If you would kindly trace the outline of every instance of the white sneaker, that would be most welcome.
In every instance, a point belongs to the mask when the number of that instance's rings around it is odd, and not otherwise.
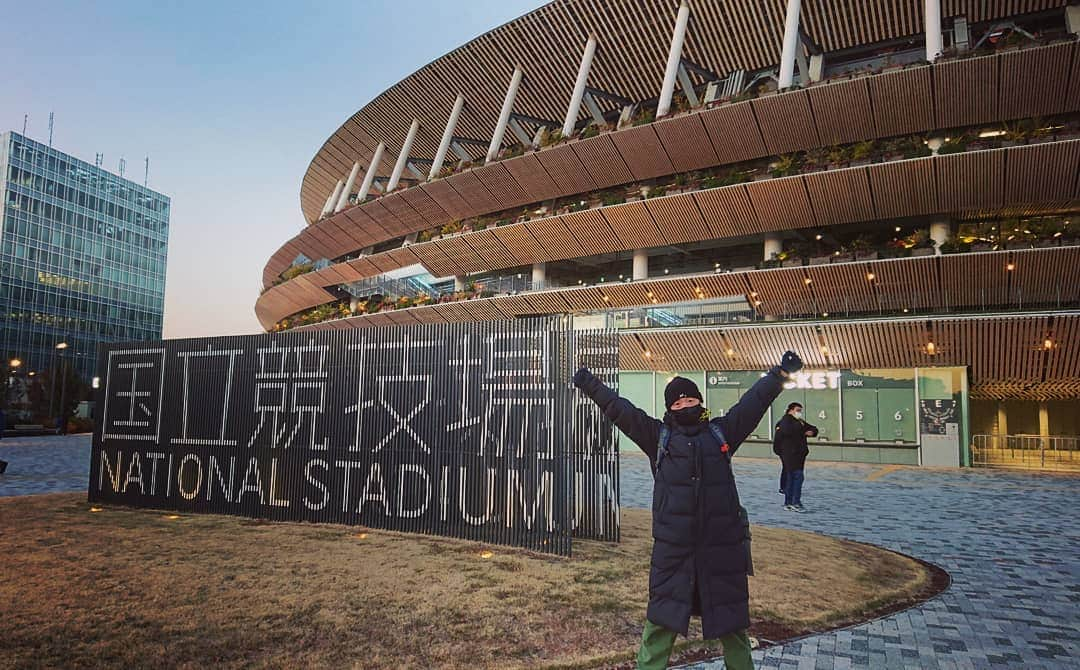
[[[788,511],[797,511],[796,507],[793,505],[784,505],[784,509]]]
[[[800,513],[805,513],[806,509],[800,504],[796,505],[792,505],[793,511]]]

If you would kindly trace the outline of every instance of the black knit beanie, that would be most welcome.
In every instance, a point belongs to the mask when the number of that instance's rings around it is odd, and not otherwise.
[[[703,400],[697,385],[691,379],[676,376],[668,384],[665,390],[665,400],[666,408],[670,409],[672,405],[679,399],[685,397],[692,397],[698,399],[699,401]]]

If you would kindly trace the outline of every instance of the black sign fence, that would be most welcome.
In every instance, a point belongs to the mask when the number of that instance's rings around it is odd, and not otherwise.
[[[458,537],[569,555],[573,536],[618,541],[618,446],[610,421],[571,387],[570,379],[577,364],[587,364],[610,385],[617,384],[617,335],[606,331],[574,331],[567,317],[513,321],[256,335],[107,345],[99,349],[99,383],[89,489],[89,500],[190,512],[209,512],[294,521],[329,522]]]

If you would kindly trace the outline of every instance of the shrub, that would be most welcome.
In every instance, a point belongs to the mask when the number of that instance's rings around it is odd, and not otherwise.
[[[541,141],[541,147],[547,147],[552,146],[557,144],[563,140],[563,135],[561,129],[556,129],[549,132],[545,132]]]
[[[770,169],[770,174],[774,177],[780,177],[789,176],[796,173],[800,167],[798,158],[796,154],[786,154],[779,157],[773,164]]]
[[[650,108],[641,108],[633,119],[632,126],[639,126],[651,123],[655,120],[655,110]]]
[[[855,144],[851,147],[850,154],[851,160],[862,160],[868,158],[874,153],[875,147],[875,142],[871,140],[866,140]]]

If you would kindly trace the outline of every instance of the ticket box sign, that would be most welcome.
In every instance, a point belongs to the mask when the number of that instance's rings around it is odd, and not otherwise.
[[[815,442],[852,445],[870,443],[913,446],[919,443],[919,417],[916,387],[917,369],[859,369],[821,370],[807,369],[792,375],[766,415],[750,437],[757,440],[772,440],[772,427],[784,414],[791,403],[796,402],[803,406],[805,420],[820,429]],[[711,371],[706,373],[707,389],[706,402],[715,415],[727,410],[761,375],[761,371]]]

